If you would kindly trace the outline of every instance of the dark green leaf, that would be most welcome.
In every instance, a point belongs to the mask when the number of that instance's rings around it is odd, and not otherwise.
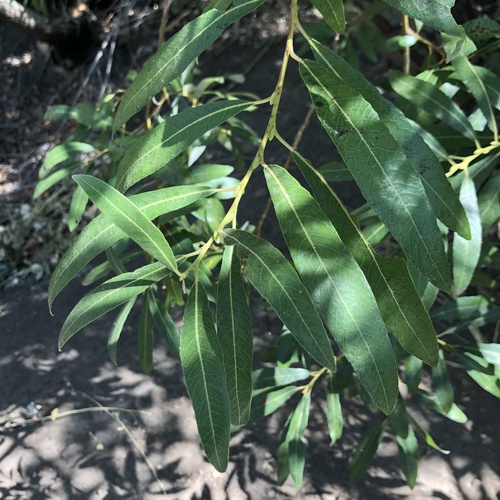
[[[321,123],[334,142],[360,188],[364,196],[400,244],[410,260],[435,284],[444,290],[450,290],[449,266],[435,219],[420,180],[398,144],[368,102],[323,65],[310,61],[302,61],[300,69],[302,76],[309,90]]]
[[[414,419],[410,415],[410,420],[412,425],[416,431],[420,433],[424,438],[428,446],[445,455],[448,455],[451,451],[445,450],[438,446],[432,437],[427,430],[423,427]]]
[[[413,430],[410,426],[407,437],[396,436],[399,452],[399,457],[401,468],[407,480],[408,485],[412,488],[415,486],[418,472],[418,462],[420,455],[417,438]]]
[[[209,460],[219,472],[225,471],[228,464],[230,428],[230,406],[227,392],[221,351],[212,315],[206,293],[200,282],[196,280],[189,294],[186,306],[180,341],[180,353],[184,376],[189,395],[192,401],[199,433],[204,450]]]
[[[170,315],[163,304],[155,299],[153,298],[149,301],[154,322],[164,340],[166,342],[171,354],[176,359],[180,361],[179,346],[180,348],[180,334]]]
[[[292,266],[280,252],[269,243],[245,231],[228,229],[222,232],[226,244],[237,244],[242,254],[248,255],[246,266],[246,274],[252,284],[257,290],[271,305],[292,334],[307,352],[320,363],[330,369],[335,371],[335,360],[328,335],[308,293]]]
[[[414,356],[407,356],[404,361],[405,373],[405,381],[407,385],[410,392],[414,394],[418,392],[418,387],[421,381],[422,367],[422,361]]]
[[[345,30],[346,24],[343,1],[341,0],[311,0],[312,3],[323,16],[325,20],[332,29],[338,33],[343,33]]]
[[[109,355],[111,360],[113,364],[117,365],[117,356],[116,358],[117,345],[123,329],[123,327],[127,319],[130,312],[136,301],[137,297],[132,297],[123,307],[113,323],[112,328],[109,334],[108,339],[107,346]]]
[[[288,386],[277,390],[265,393],[261,393],[253,397],[251,409],[251,421],[255,421],[261,418],[269,415],[275,411],[280,407],[296,393],[301,390],[300,387],[294,386]]]
[[[478,198],[479,212],[483,231],[487,230],[500,219],[500,202],[499,198],[500,190],[500,172],[496,172],[487,182],[485,186],[480,190]]]
[[[155,299],[154,295],[152,295],[152,289],[148,288],[144,294],[139,321],[138,337],[139,359],[141,368],[145,374],[149,375],[151,373],[153,361],[154,333],[153,328],[153,318],[151,312],[150,301],[154,301]]]
[[[393,430],[397,436],[404,438],[408,438],[409,428],[409,421],[406,409],[405,404],[401,396],[399,396],[398,400],[393,413],[388,417],[389,422]]]
[[[147,101],[157,93],[167,84],[179,76],[202,52],[212,44],[229,25],[257,8],[265,0],[251,0],[226,12],[222,12],[214,9],[204,13],[189,23],[175,35],[166,42],[158,51],[144,66],[141,71],[123,97],[115,117],[113,128],[113,133],[141,108],[145,105]]]
[[[439,361],[437,366],[432,371],[432,381],[435,398],[443,414],[447,414],[450,410],[454,401],[454,394],[453,387],[451,384],[445,362],[443,351],[440,349],[439,356]]]
[[[387,413],[391,412],[394,406],[397,392],[397,375],[393,352],[374,297],[364,275],[342,242],[337,232],[310,194],[283,168],[273,165],[265,169],[266,178],[277,216],[286,242],[298,271],[328,329],[343,351],[377,406]]]

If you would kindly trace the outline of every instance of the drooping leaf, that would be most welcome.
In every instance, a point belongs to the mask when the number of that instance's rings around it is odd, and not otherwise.
[[[89,197],[83,189],[79,185],[74,192],[72,198],[70,206],[68,217],[68,227],[70,231],[74,231],[78,226],[80,222],[88,202]]]
[[[73,177],[95,204],[106,216],[111,221],[140,246],[146,252],[175,271],[177,266],[174,256],[168,243],[161,232],[140,209],[134,202],[109,185],[97,178],[86,175],[75,175]]]
[[[349,482],[352,484],[356,483],[365,473],[370,465],[380,443],[387,425],[387,419],[384,419],[369,430],[365,435],[359,444],[351,463]]]
[[[328,376],[327,399],[327,420],[330,439],[330,445],[332,445],[342,436],[343,430],[343,419],[342,410],[339,392],[335,390],[334,379],[334,374],[330,372]]]
[[[403,398],[399,395],[394,411],[388,418],[390,424],[395,434],[398,436],[405,438],[408,436],[409,430],[409,421],[408,416]]]
[[[414,356],[409,356],[404,359],[405,375],[405,381],[407,385],[410,392],[414,394],[417,393],[420,382],[421,382],[422,368],[423,365],[421,360]]]
[[[265,0],[250,0],[225,12],[213,9],[206,12],[189,23],[175,35],[167,41],[145,65],[123,97],[115,117],[113,128],[113,133],[141,108],[145,105],[147,101],[157,93],[166,85],[176,78],[207,48],[212,44],[229,25],[254,10],[262,4]]]
[[[107,343],[108,353],[113,364],[117,365],[117,358],[116,353],[117,349],[117,345],[123,329],[123,327],[128,317],[128,316],[136,301],[137,297],[132,297],[123,307],[113,323],[112,328],[109,334]]]
[[[64,287],[95,257],[119,240],[125,237],[125,233],[112,223],[107,216],[101,214],[85,227],[59,262],[51,277],[48,294],[49,309],[51,310],[52,304],[55,298]],[[179,186],[131,196],[130,200],[140,209],[147,218],[151,220],[163,214],[177,210],[214,193],[213,189],[200,186]]]
[[[407,351],[419,357],[432,366],[437,363],[437,353],[438,349],[436,335],[428,314],[422,303],[403,260],[399,259],[383,259],[377,255],[335,193],[309,162],[296,152],[293,157],[310,186],[322,210],[335,225],[340,237],[364,273],[374,293],[381,315],[388,328]]]
[[[454,235],[453,246],[453,296],[461,295],[467,288],[470,283],[475,269],[479,260],[481,248],[482,236],[482,229],[478,203],[474,181],[469,176],[465,176],[463,182],[460,192],[460,200],[463,205],[468,217],[471,229],[471,240],[466,240],[458,235]]]
[[[488,363],[480,353],[465,350],[465,352],[457,352],[456,355],[458,359],[462,362],[469,376],[481,387],[486,391],[498,398],[500,398],[500,365]]]
[[[218,286],[217,299],[217,330],[221,347],[226,379],[226,383],[230,401],[231,411],[231,424],[239,426],[244,425],[249,421],[252,392],[252,369],[253,347],[253,335],[251,317],[244,284],[241,275],[241,262],[232,246],[227,246],[224,251]]]
[[[199,433],[203,448],[209,460],[219,472],[225,471],[228,464],[230,428],[230,407],[222,361],[222,355],[211,311],[206,293],[201,283],[196,280],[189,294],[186,306],[180,341],[180,355],[187,389],[192,402]]]
[[[157,262],[140,268],[133,272],[121,274],[110,279],[83,297],[69,314],[60,332],[58,346],[60,350],[67,341],[82,328],[113,309],[135,297],[170,273],[171,271],[161,263]]]
[[[500,218],[500,172],[496,172],[487,182],[485,186],[481,190],[478,197],[479,213],[483,232],[490,228],[493,224],[497,223]]]
[[[39,198],[43,193],[49,189],[54,185],[60,181],[70,176],[76,167],[76,164],[71,165],[73,166],[64,167],[57,170],[37,182],[33,195],[33,199]]]
[[[288,451],[288,460],[290,472],[294,481],[296,488],[300,489],[302,482],[305,463],[305,456],[306,446],[303,441],[303,435],[308,423],[311,400],[311,393],[307,392],[302,397],[292,415],[287,434],[287,441],[289,442]]]
[[[143,301],[141,307],[141,312],[139,320],[138,337],[139,360],[141,368],[145,374],[149,375],[151,373],[153,362],[153,352],[154,342],[153,319],[151,311],[150,302],[155,300],[151,288],[148,288],[143,297]]]
[[[368,102],[357,92],[353,90],[322,64],[310,61],[303,61],[300,66],[301,74],[309,90],[320,121],[339,151],[366,199],[400,244],[411,262],[437,286],[444,290],[450,290],[449,267],[439,231],[420,180],[398,144]]]
[[[343,244],[336,230],[307,191],[282,167],[272,165],[265,169],[266,179],[281,229],[297,269],[317,309],[330,332],[343,351],[377,406],[387,413],[391,412],[395,403],[397,388],[396,366],[391,345],[374,297],[363,273]]]
[[[226,243],[232,245],[237,244],[242,254],[248,255],[246,263],[246,275],[254,287],[271,305],[292,334],[307,352],[321,364],[334,371],[335,367],[335,360],[328,335],[308,293],[292,266],[280,252],[269,243],[252,234],[241,230],[225,229],[222,234]]]
[[[406,438],[400,436],[396,436],[396,440],[398,445],[400,466],[406,478],[408,485],[412,488],[415,486],[418,473],[418,463],[420,456],[419,448],[415,433],[411,427],[410,427]]]
[[[277,479],[279,486],[283,485],[290,474],[290,470],[288,458],[289,443],[288,438],[288,432],[291,419],[293,413],[289,415],[289,416],[281,432],[280,441],[277,452],[277,464],[278,466]]]
[[[432,114],[459,132],[472,141],[476,139],[475,131],[464,113],[443,91],[435,86],[431,83],[395,70],[391,70],[388,75],[391,86],[397,93],[411,101],[416,106]]]
[[[251,409],[251,421],[254,422],[263,417],[270,415],[280,407],[301,389],[296,386],[288,386],[277,390],[265,393],[261,393],[253,397]]]
[[[321,14],[329,26],[338,33],[342,33],[345,31],[346,23],[343,1],[341,0],[311,0],[312,3]]]
[[[409,416],[413,428],[423,436],[425,440],[427,445],[439,452],[447,456],[451,452],[448,450],[446,450],[437,445],[437,444],[428,431],[423,427],[413,418]]]
[[[435,155],[420,135],[415,133],[415,123],[408,120],[400,110],[381,95],[377,88],[335,53],[323,45],[313,41],[312,46],[316,59],[324,65],[347,85],[357,92],[372,106],[391,134],[401,147],[422,182],[430,204],[435,214],[439,218],[452,229],[466,238],[470,238],[470,232],[466,215],[441,166]]]
[[[170,315],[162,303],[153,298],[149,302],[154,322],[164,340],[165,340],[172,356],[176,359],[180,361],[180,356],[179,352],[180,344],[180,334]]]
[[[69,141],[65,143],[54,147],[47,155],[39,171],[39,178],[42,179],[46,177],[53,167],[67,160],[76,158],[81,154],[88,154],[94,151],[96,149],[91,144],[74,141]]]
[[[266,388],[285,386],[311,377],[311,373],[308,369],[302,368],[281,368],[278,367],[274,368],[262,368],[252,372],[252,378],[254,390]]]
[[[449,413],[454,401],[454,394],[453,387],[451,383],[445,363],[443,351],[439,350],[439,361],[437,366],[432,371],[432,380],[434,393],[437,403],[444,414]]]
[[[248,108],[252,103],[239,100],[228,100],[226,101],[219,101],[188,109],[176,115],[170,117],[147,134],[143,135],[128,151],[120,163],[117,174],[116,185],[118,190],[123,192],[136,183],[159,170],[181,153],[204,134],[240,112]]]

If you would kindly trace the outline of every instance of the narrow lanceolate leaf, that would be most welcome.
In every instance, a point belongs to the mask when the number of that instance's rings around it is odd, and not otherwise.
[[[329,373],[327,393],[327,416],[328,428],[330,439],[330,445],[332,445],[342,436],[343,428],[343,418],[339,392],[335,390],[334,384],[333,373]]]
[[[225,12],[214,10],[206,12],[189,23],[161,47],[155,55],[145,65],[123,97],[115,117],[113,128],[113,133],[141,108],[157,93],[166,85],[176,78],[207,48],[212,44],[229,25],[257,8],[265,0],[250,0]]]
[[[415,433],[411,427],[409,427],[409,431],[407,437],[396,436],[396,440],[398,445],[400,466],[407,480],[408,485],[412,488],[415,486],[418,472],[418,462],[420,455],[418,443]]]
[[[75,141],[71,141],[64,144],[54,147],[47,155],[39,172],[39,178],[42,179],[57,165],[67,160],[76,158],[81,154],[87,154],[93,152],[95,148],[89,144]]]
[[[311,393],[307,392],[302,397],[292,415],[289,426],[286,439],[289,443],[288,448],[288,457],[289,469],[297,489],[301,489],[305,460],[306,445],[303,441],[303,435],[308,423],[309,413],[311,401]]]
[[[435,155],[420,135],[415,130],[415,123],[409,121],[399,109],[381,95],[377,88],[362,75],[356,71],[345,61],[331,50],[319,43],[313,42],[312,46],[316,59],[325,66],[348,86],[357,92],[372,106],[391,134],[398,143],[421,180],[434,214],[451,229],[466,238],[470,238],[470,231],[468,221],[463,208],[456,194],[445,175],[442,167]]]
[[[241,254],[247,256],[246,267],[246,275],[254,287],[271,305],[292,334],[305,350],[322,365],[334,371],[335,367],[335,361],[329,337],[318,314],[306,288],[291,265],[281,253],[269,243],[248,232],[238,230],[228,229],[222,232],[225,243],[231,245],[238,244]]]
[[[484,232],[488,229],[500,219],[500,200],[499,196],[500,192],[500,172],[496,172],[486,183],[481,190],[478,197],[478,201],[481,224]]]
[[[225,378],[221,350],[207,296],[205,291],[200,282],[196,280],[190,292],[186,306],[181,334],[180,353],[187,389],[193,405],[200,438],[205,452],[209,460],[219,472],[225,471],[228,466],[230,426],[230,407]]]
[[[179,352],[180,344],[180,334],[170,315],[163,304],[155,299],[149,301],[150,306],[155,325],[166,342],[171,354],[178,360],[180,361],[180,356]]]
[[[153,327],[154,323],[150,305],[150,301],[155,299],[151,288],[148,288],[144,294],[139,321],[138,338],[139,358],[140,366],[144,373],[148,375],[151,373],[153,362],[153,354],[154,334]]]
[[[250,417],[250,409],[252,393],[252,369],[253,347],[253,335],[251,319],[245,288],[241,275],[241,262],[236,253],[234,247],[228,246],[224,251],[218,286],[217,299],[217,329],[221,347],[226,378],[226,382],[231,408],[231,423],[238,426],[245,425]]]
[[[80,222],[88,202],[89,198],[83,189],[79,185],[74,193],[71,201],[69,213],[68,218],[68,227],[70,231],[74,231],[78,226]]]
[[[370,465],[380,443],[387,425],[387,418],[370,429],[361,441],[352,460],[349,480],[351,484],[357,482],[365,473]]]
[[[144,291],[149,287],[168,275],[171,271],[161,263],[157,262],[143,267],[131,273],[124,273],[107,281],[82,298],[68,316],[64,324],[60,333],[58,346],[60,350],[66,342],[81,329],[113,309],[135,297]]]
[[[341,0],[311,0],[313,5],[323,15],[324,19],[331,28],[338,33],[343,33],[345,30],[346,22],[343,1]]]
[[[466,175],[463,180],[462,186],[460,192],[460,199],[468,216],[472,234],[470,240],[466,240],[458,235],[454,235],[453,246],[453,294],[457,296],[461,295],[469,285],[480,257],[482,237],[482,228],[476,192],[474,182],[470,177]]]
[[[472,141],[476,141],[475,131],[466,116],[458,106],[442,91],[431,83],[395,70],[391,70],[388,75],[391,86],[397,93],[411,101],[416,106],[430,113],[446,123]]]
[[[303,368],[283,368],[278,367],[274,368],[264,368],[253,371],[252,374],[253,388],[257,390],[257,389],[277,387],[287,385],[310,378],[312,376],[310,370]]]
[[[178,268],[172,250],[161,232],[140,209],[134,202],[106,183],[94,177],[86,175],[75,175],[74,178],[101,211],[118,227],[144,250],[159,261],[163,263],[173,270]]]
[[[469,376],[481,387],[485,390],[500,399],[500,364],[489,364],[487,360],[485,360],[483,356],[478,353],[468,352],[464,352],[462,353],[456,353],[456,355],[463,364]]]
[[[493,103],[485,83],[481,78],[481,75],[476,66],[472,65],[467,57],[460,55],[453,59],[452,63],[459,77],[465,84],[468,89],[472,94],[477,102],[481,111],[486,118],[490,130],[494,131],[496,136],[498,134],[498,129],[493,109],[494,103]]]
[[[440,350],[438,365],[432,370],[432,384],[436,401],[442,413],[447,414],[450,410],[454,401],[454,394],[453,387],[451,383],[445,363],[443,351]]]
[[[377,406],[387,413],[392,411],[397,397],[397,372],[392,347],[374,297],[365,276],[342,242],[336,230],[310,194],[282,167],[273,165],[265,169],[266,179],[281,229],[295,265],[317,309],[330,332],[343,351]]]
[[[383,259],[377,255],[338,197],[325,180],[312,166],[309,162],[297,153],[293,153],[294,159],[311,188],[322,210],[335,225],[340,237],[364,273],[373,292],[383,319],[387,327],[407,351],[419,357],[432,366],[437,363],[438,346],[434,327],[415,287],[406,265],[402,259]]]
[[[59,262],[51,277],[48,294],[49,309],[51,309],[53,301],[58,294],[91,260],[119,240],[127,235],[120,229],[105,215],[101,214],[86,226]],[[131,196],[130,199],[149,220],[184,207],[214,193],[214,189],[201,186],[179,186]]]
[[[238,99],[237,100],[220,101],[189,109],[170,117],[147,134],[143,135],[130,149],[120,163],[117,174],[116,186],[118,190],[124,192],[131,186],[162,168],[204,134],[240,112],[248,108],[252,104]]]
[[[450,273],[439,230],[423,187],[412,166],[399,146],[370,104],[358,93],[345,84],[323,65],[312,61],[305,61],[301,63],[300,71],[310,93],[320,121],[339,151],[366,199],[398,241],[408,257],[432,282],[444,290],[450,290]]]
[[[109,334],[108,339],[107,346],[109,355],[111,360],[113,364],[117,365],[117,358],[116,354],[117,350],[117,345],[123,329],[123,327],[127,319],[130,312],[136,301],[137,297],[132,297],[123,307],[113,323],[112,328]]]
[[[301,389],[296,386],[288,386],[277,390],[265,393],[261,393],[257,395],[252,399],[251,416],[251,421],[254,422],[263,417],[270,415],[280,407]]]

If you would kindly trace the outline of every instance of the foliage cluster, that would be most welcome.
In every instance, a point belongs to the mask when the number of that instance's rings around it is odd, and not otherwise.
[[[228,465],[230,432],[273,412],[295,396],[300,396],[284,427],[277,453],[280,484],[290,475],[298,488],[302,482],[306,450],[304,439],[312,398],[319,396],[318,385],[326,384],[327,428],[332,445],[343,434],[342,397],[359,395],[372,410],[384,414],[363,438],[352,461],[351,480],[356,482],[366,471],[382,437],[389,427],[397,440],[403,473],[411,487],[416,482],[419,451],[418,436],[437,451],[445,453],[406,408],[409,393],[453,421],[464,423],[468,418],[455,403],[446,362],[452,358],[485,390],[500,398],[500,347],[488,333],[500,317],[500,309],[495,303],[495,273],[499,268],[498,231],[500,174],[495,170],[500,152],[498,113],[500,109],[500,76],[487,67],[497,53],[500,28],[492,19],[478,18],[460,27],[451,15],[452,0],[429,2],[394,0],[373,3],[365,10],[340,0],[311,0],[325,21],[307,26],[299,21],[297,0],[291,1],[290,24],[279,77],[271,97],[260,99],[224,90],[222,77],[196,80],[195,61],[227,27],[259,8],[265,0],[213,0],[203,13],[166,42],[138,73],[124,95],[108,95],[98,104],[80,103],[75,109],[59,105],[48,110],[49,119],[72,119],[78,124],[74,136],[51,151],[42,167],[35,197],[78,171],[69,222],[76,229],[89,198],[102,213],[84,228],[55,270],[49,287],[49,304],[99,254],[106,252],[106,260],[82,278],[86,285],[107,278],[77,304],[64,323],[59,340],[60,348],[89,323],[121,305],[107,342],[114,363],[121,331],[138,297],[142,297],[138,334],[140,364],[147,374],[153,367],[154,330],[159,332],[182,367],[206,456],[219,472]],[[276,124],[288,64],[297,64],[315,111],[342,160],[317,168],[279,134]],[[238,219],[241,198],[252,195],[251,182],[258,169],[262,169],[290,258],[260,236],[260,228]],[[274,348],[266,352],[262,366],[253,372],[253,336],[248,294],[253,287],[284,323]],[[402,71],[391,70],[382,84],[383,93],[357,70],[364,60],[376,60],[389,52],[401,53]],[[389,5],[402,13],[403,34],[385,40],[371,19]],[[350,214],[328,181],[356,181],[367,203]],[[275,139],[290,153],[298,171],[266,163],[266,146]],[[237,117],[258,107],[270,110],[264,136],[258,137]],[[206,162],[207,152],[216,143],[231,151],[243,175],[232,176],[233,166]],[[258,153],[246,166],[238,146],[240,140],[254,142]],[[173,306],[184,306],[183,328],[179,332],[170,314]],[[145,107],[145,117],[136,128],[125,125]],[[300,171],[307,188],[297,179]],[[422,376],[432,383],[421,385]],[[396,96],[393,103],[383,95]]]

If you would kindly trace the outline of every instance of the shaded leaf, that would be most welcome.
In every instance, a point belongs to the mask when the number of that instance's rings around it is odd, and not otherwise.
[[[83,188],[78,185],[73,194],[70,206],[68,217],[68,227],[70,231],[74,231],[78,226],[80,222],[88,202],[89,198]]]
[[[39,171],[39,178],[42,179],[46,177],[53,167],[69,159],[75,159],[81,154],[89,154],[95,150],[94,146],[86,143],[74,141],[69,141],[65,143],[54,147],[47,155]]]
[[[341,0],[311,0],[312,3],[321,14],[329,26],[338,33],[342,33],[345,31],[346,23],[343,1]]]
[[[157,262],[140,268],[133,272],[121,274],[110,279],[83,297],[69,314],[60,332],[58,346],[61,351],[63,346],[74,334],[87,325],[113,309],[135,297],[163,278],[172,272],[161,263]]]
[[[449,455],[450,451],[444,449],[437,445],[435,441],[426,429],[420,425],[417,421],[410,416],[410,420],[412,425],[416,431],[420,433],[424,438],[428,446],[445,455]]]
[[[488,180],[486,184],[481,190],[478,197],[479,213],[483,232],[488,229],[500,219],[500,201],[499,197],[500,191],[500,172],[497,172]]]
[[[153,361],[154,333],[153,328],[153,319],[150,305],[150,301],[155,299],[152,293],[152,289],[148,288],[144,294],[139,321],[138,336],[139,360],[141,368],[145,374],[149,375],[151,373]]]
[[[451,384],[445,362],[443,351],[440,349],[439,356],[439,361],[437,366],[432,371],[432,382],[434,395],[437,403],[442,413],[446,414],[450,411],[454,401],[454,394],[453,387]]]
[[[409,421],[406,409],[405,404],[401,396],[398,396],[398,400],[393,413],[387,418],[392,428],[396,435],[403,438],[407,438],[409,431]]]
[[[418,444],[415,433],[410,426],[407,437],[396,436],[396,440],[398,445],[400,466],[405,475],[408,485],[412,488],[415,486],[418,472],[418,462],[420,455]]]
[[[339,345],[373,399],[375,404],[387,413],[391,412],[395,403],[397,388],[396,366],[391,345],[374,297],[364,275],[342,242],[337,232],[310,194],[283,168],[273,165],[265,169],[266,179],[281,229],[297,269],[329,331]]]
[[[302,388],[295,386],[288,386],[277,390],[265,393],[261,393],[253,397],[251,409],[251,421],[255,421],[263,417],[270,415],[280,407]]]
[[[265,0],[250,0],[225,12],[213,9],[204,13],[183,27],[178,33],[168,40],[144,66],[123,97],[115,117],[113,128],[114,132],[145,105],[147,101],[157,93],[167,84],[176,78],[207,48],[212,44],[229,25],[257,8]]]
[[[49,189],[54,185],[63,179],[69,177],[76,168],[76,163],[71,166],[61,168],[41,179],[37,183],[34,190],[33,195],[33,199],[39,198],[43,193]]]
[[[305,350],[322,365],[335,371],[335,360],[328,335],[307,291],[291,265],[281,253],[269,243],[248,232],[237,230],[227,229],[222,232],[226,244],[237,244],[242,254],[248,255],[246,262],[246,275],[258,292],[268,301],[292,334]]]
[[[225,471],[228,464],[230,428],[230,407],[222,361],[222,355],[213,319],[206,293],[200,282],[196,280],[189,294],[186,306],[180,341],[180,353],[187,390],[192,401],[199,433],[203,448],[209,460],[219,472]]]
[[[180,345],[180,334],[170,315],[163,304],[153,297],[149,302],[154,322],[160,333],[167,345],[170,352],[174,358],[180,361],[180,355],[179,351]]]
[[[128,316],[136,301],[137,297],[132,297],[123,307],[113,323],[111,330],[109,334],[107,343],[108,353],[113,364],[117,365],[117,356],[116,358],[117,345],[123,329],[123,327],[128,317]]]

